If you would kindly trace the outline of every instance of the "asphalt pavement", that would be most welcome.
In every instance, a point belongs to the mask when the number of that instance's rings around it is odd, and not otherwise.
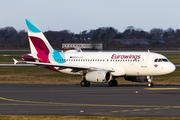
[[[180,86],[155,86],[152,88],[142,85],[119,85],[116,87],[110,87],[107,85],[92,85],[89,87],[82,87],[79,85],[14,85],[2,84],[0,87],[0,114],[5,115],[78,115],[108,116],[115,116],[138,117],[180,117]]]

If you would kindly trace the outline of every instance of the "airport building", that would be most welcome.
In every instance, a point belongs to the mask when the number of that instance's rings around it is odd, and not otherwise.
[[[103,50],[103,44],[101,43],[96,44],[86,43],[62,43],[62,49],[68,49],[69,47],[69,49],[73,48],[77,50],[95,50],[93,49],[99,50]]]

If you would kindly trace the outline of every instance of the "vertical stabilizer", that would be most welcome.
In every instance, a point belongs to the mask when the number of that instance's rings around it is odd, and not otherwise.
[[[46,38],[35,22],[34,19],[26,19],[26,23],[28,30],[28,35],[29,41],[31,52],[31,54],[41,54],[45,53],[46,54],[53,53],[54,51],[54,50],[47,40]]]

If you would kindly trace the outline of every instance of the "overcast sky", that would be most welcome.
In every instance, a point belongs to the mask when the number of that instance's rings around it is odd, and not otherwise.
[[[81,31],[87,30],[96,29],[100,27],[113,27],[119,30],[119,32],[123,32],[127,26],[133,26],[136,28],[140,28],[144,30],[149,32],[150,29],[155,28],[161,28],[165,30],[170,27],[174,29],[180,29],[180,0],[3,0],[0,4],[0,9],[1,13],[0,20],[0,28],[8,26],[12,26],[18,30],[26,30],[25,19],[28,18],[33,18],[43,32],[49,30],[58,31],[67,29],[74,33],[78,33]]]

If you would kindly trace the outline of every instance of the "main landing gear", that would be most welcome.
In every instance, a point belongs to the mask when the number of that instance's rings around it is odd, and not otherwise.
[[[152,82],[153,77],[149,76],[147,76],[148,83],[148,87],[153,87],[154,85]]]
[[[90,82],[86,81],[87,80],[82,80],[80,84],[82,87],[89,87],[90,86]]]
[[[118,84],[117,79],[116,81],[114,76],[112,81],[111,79],[108,84],[110,85],[108,86],[117,86]]]
[[[85,79],[85,75],[82,76],[83,79],[80,83],[81,86],[84,87],[89,87],[90,86],[90,82]]]

